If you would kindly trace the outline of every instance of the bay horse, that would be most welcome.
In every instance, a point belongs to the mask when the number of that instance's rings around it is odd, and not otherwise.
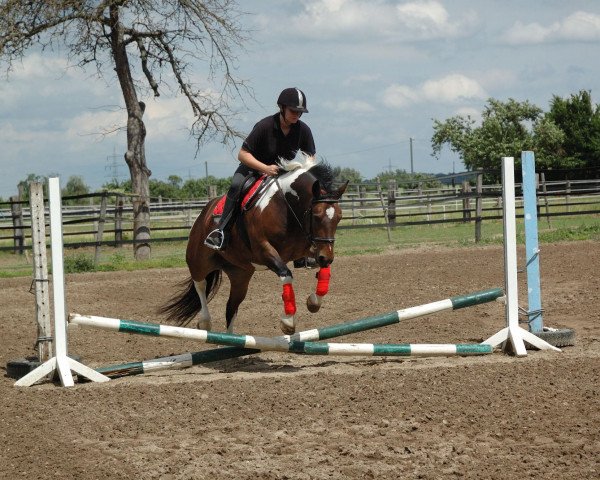
[[[186,261],[191,276],[182,284],[183,290],[168,301],[159,311],[180,325],[187,325],[198,313],[197,328],[210,331],[212,326],[208,303],[218,290],[222,271],[229,277],[231,287],[226,307],[226,328],[231,334],[238,309],[246,296],[249,283],[254,272],[261,267],[273,271],[282,281],[284,310],[280,325],[284,334],[294,334],[296,326],[296,307],[292,273],[286,264],[292,260],[310,256],[315,258],[320,269],[317,274],[317,289],[307,298],[307,308],[312,312],[318,311],[329,286],[330,266],[334,259],[334,239],[337,226],[342,216],[339,201],[345,191],[347,183],[334,190],[332,169],[327,163],[319,162],[313,157],[300,152],[293,161],[280,160],[281,174],[273,179],[253,206],[237,218],[231,229],[226,249],[216,251],[204,245],[204,239],[217,225],[213,211],[219,199],[214,199],[205,206],[191,229],[186,250]]]

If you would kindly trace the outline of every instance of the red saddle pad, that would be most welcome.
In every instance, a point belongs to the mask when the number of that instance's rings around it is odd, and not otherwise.
[[[253,196],[258,189],[267,178],[267,175],[263,175],[257,179],[248,190],[243,197],[241,205],[242,209]],[[223,195],[216,204],[213,211],[213,215],[221,215],[223,212],[225,201],[225,195]]]

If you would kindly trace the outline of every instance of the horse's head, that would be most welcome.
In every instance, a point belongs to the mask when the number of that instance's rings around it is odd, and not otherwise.
[[[310,245],[311,253],[322,268],[328,266],[334,259],[334,245],[335,233],[342,214],[339,204],[340,199],[347,187],[347,182],[336,190],[332,186],[334,178],[333,171],[330,165],[325,162],[320,162],[314,157],[299,152],[294,160],[281,160],[280,166],[289,174],[281,177],[283,190],[287,181],[289,185],[289,195],[285,197],[290,211],[294,211],[293,205],[299,205],[295,208],[304,210],[303,222],[297,215],[296,219]]]
[[[334,256],[334,248],[335,234],[338,224],[342,217],[342,212],[338,202],[345,191],[347,186],[347,182],[336,190],[330,191],[323,188],[320,181],[316,180],[313,184],[312,190],[313,196],[309,213],[309,237],[314,249],[314,256],[320,267],[325,267],[332,263]]]

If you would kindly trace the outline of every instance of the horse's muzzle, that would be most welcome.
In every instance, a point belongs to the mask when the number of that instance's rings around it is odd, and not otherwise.
[[[317,262],[320,267],[324,268],[330,265],[333,261],[333,257],[331,257],[323,255],[319,255],[317,258]]]

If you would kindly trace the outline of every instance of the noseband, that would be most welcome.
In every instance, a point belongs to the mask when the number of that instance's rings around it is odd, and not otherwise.
[[[311,200],[311,206],[306,210],[304,214],[304,219],[308,215],[310,215],[309,226],[309,232],[307,236],[311,244],[320,243],[325,243],[334,244],[336,238],[332,237],[318,237],[314,236],[313,229],[313,220],[314,216],[313,209],[314,205],[321,203],[334,204],[339,203],[339,199],[333,198],[324,197]]]

